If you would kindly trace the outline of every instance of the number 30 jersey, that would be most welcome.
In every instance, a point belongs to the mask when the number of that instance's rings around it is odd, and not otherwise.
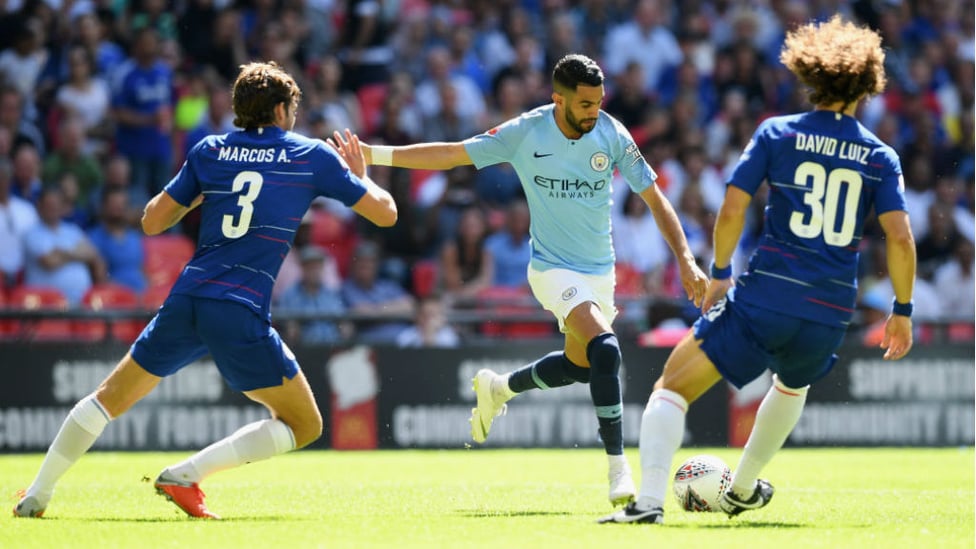
[[[234,132],[204,138],[191,149],[182,168],[164,190],[178,203],[187,206],[202,193],[200,234],[196,251],[172,289],[172,293],[235,301],[249,306],[260,315],[270,317],[270,301],[273,284],[303,216],[313,199],[319,196],[331,197],[348,206],[355,204],[366,192],[365,183],[349,171],[344,161],[325,142],[273,127]]]
[[[741,156],[728,183],[753,195],[765,179],[769,185],[769,198],[765,213],[763,235],[745,273],[738,278],[732,299],[824,324],[846,326],[853,316],[857,290],[858,253],[865,219],[873,208],[878,216],[892,210],[906,210],[901,167],[897,154],[855,119],[835,112],[818,110],[802,114],[770,118],[761,124]]]

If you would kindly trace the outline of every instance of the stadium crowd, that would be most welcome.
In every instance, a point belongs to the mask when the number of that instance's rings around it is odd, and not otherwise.
[[[296,130],[322,139],[347,126],[372,145],[461,140],[549,101],[551,68],[564,53],[581,52],[599,61],[608,77],[605,110],[627,125],[678,213],[692,248],[703,265],[711,259],[711,230],[727,176],[758,123],[766,117],[808,109],[804,94],[777,59],[787,29],[811,19],[824,20],[838,12],[881,31],[887,54],[888,89],[861,107],[860,120],[900,154],[919,261],[915,317],[922,328],[926,321],[963,321],[962,338],[971,338],[974,313],[974,20],[973,3],[960,0],[700,0],[672,3],[661,0],[160,0],[6,0],[0,12],[0,304],[21,308],[48,298],[32,288],[51,287],[67,307],[92,306],[92,289],[119,286],[145,306],[157,306],[192,249],[198,211],[163,237],[144,237],[137,226],[142,207],[177,171],[187,150],[204,135],[233,131],[229,89],[239,65],[253,59],[276,61],[297,77],[304,94]],[[435,173],[374,166],[370,175],[395,196],[401,217],[395,228],[376,230],[324,198],[306,216],[274,289],[279,309],[304,313],[392,315],[365,323],[306,321],[282,326],[288,337],[327,344],[351,337],[413,345],[456,345],[460,338],[444,325],[444,312],[489,307],[495,298],[518,303],[527,298],[528,218],[517,176],[506,164],[476,171],[471,166]],[[622,184],[614,185],[616,212],[613,222],[619,295],[641,305],[623,312],[648,327],[686,326],[696,312],[685,305],[673,259],[647,208]],[[873,222],[861,242],[860,321],[866,342],[891,305],[879,228]],[[758,197],[745,234],[760,235],[763,201]],[[746,237],[733,265],[744,269],[752,245]],[[527,334],[552,334],[526,322]]]

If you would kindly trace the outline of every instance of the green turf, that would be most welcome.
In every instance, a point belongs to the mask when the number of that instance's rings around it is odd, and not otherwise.
[[[665,525],[597,525],[594,520],[611,510],[606,500],[605,459],[598,450],[477,450],[373,452],[304,451],[217,474],[204,483],[210,509],[225,517],[221,522],[191,520],[153,492],[149,480],[162,468],[187,454],[139,453],[93,453],[86,456],[64,477],[44,519],[0,518],[0,547],[237,547],[423,547],[427,548],[470,547],[714,548],[895,547],[974,547],[974,451],[967,449],[789,449],[781,451],[763,474],[777,487],[776,496],[768,507],[730,520],[719,514],[693,514],[680,511],[669,494]],[[0,456],[0,487],[12,509],[15,490],[28,484],[41,460],[41,455]],[[734,450],[706,450],[734,463],[739,453]],[[703,450],[687,448],[678,454],[674,464]],[[635,450],[628,454],[636,471],[639,462]]]

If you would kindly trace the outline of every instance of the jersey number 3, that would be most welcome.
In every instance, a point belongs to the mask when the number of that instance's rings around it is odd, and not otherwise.
[[[239,193],[237,204],[241,210],[235,221],[235,215],[227,214],[223,215],[221,228],[223,233],[227,238],[236,239],[246,234],[249,228],[254,209],[253,202],[257,199],[263,184],[263,177],[260,173],[253,171],[241,171],[234,179],[232,183],[232,192]]]
[[[862,177],[858,172],[844,168],[833,169],[828,174],[822,165],[807,161],[799,165],[795,171],[794,182],[799,187],[811,187],[804,195],[804,203],[810,207],[809,214],[795,210],[790,217],[789,228],[800,238],[818,238],[822,233],[825,243],[835,246],[847,246],[852,242],[856,225],[856,214],[862,186]],[[843,186],[847,187],[843,206],[839,203]],[[842,216],[838,227],[838,212]]]

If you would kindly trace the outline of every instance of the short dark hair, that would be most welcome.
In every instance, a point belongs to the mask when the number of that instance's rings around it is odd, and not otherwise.
[[[579,84],[595,87],[602,85],[604,81],[604,74],[596,62],[587,56],[580,54],[568,54],[559,60],[556,64],[553,71],[553,88],[558,93],[574,92]]]
[[[294,78],[273,61],[265,63],[255,62],[240,66],[239,74],[233,86],[232,97],[233,110],[235,115],[234,125],[246,129],[252,129],[262,126],[272,125],[274,121],[274,107],[283,102],[288,110],[293,100],[301,99],[301,92]]]

